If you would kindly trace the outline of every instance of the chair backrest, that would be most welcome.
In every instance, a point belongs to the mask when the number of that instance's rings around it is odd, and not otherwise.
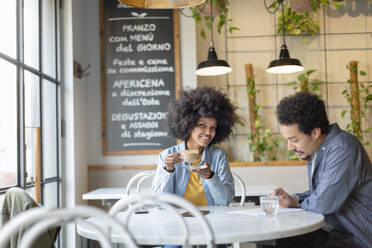
[[[182,197],[178,196],[174,194],[164,193],[157,194],[136,194],[120,200],[114,204],[112,208],[110,209],[109,214],[114,216],[118,213],[123,210],[127,210],[127,214],[125,215],[125,219],[121,221],[127,226],[131,216],[136,210],[141,208],[145,205],[151,204],[154,205],[159,205],[163,208],[170,211],[179,219],[181,224],[184,231],[183,241],[182,245],[187,247],[189,242],[189,228],[186,223],[183,217],[174,207],[175,206],[188,211],[198,220],[203,229],[205,234],[207,247],[213,247],[215,246],[214,242],[215,238],[211,227],[209,223],[202,213],[199,210],[199,209],[190,202]]]
[[[232,172],[232,174],[235,180],[238,181],[239,184],[241,189],[242,193],[240,204],[241,205],[245,205],[246,193],[246,188],[244,183],[242,179],[234,172]]]
[[[130,195],[131,188],[133,187],[136,182],[136,192],[137,194],[141,193],[141,186],[142,184],[145,180],[150,178],[153,179],[155,175],[155,172],[153,171],[144,171],[139,173],[138,173],[131,178],[127,184],[126,189],[126,195]]]
[[[25,226],[29,227],[21,239],[19,246],[21,248],[29,247],[41,233],[50,228],[65,223],[73,221],[83,221],[82,218],[97,217],[106,223],[110,227],[115,227],[120,233],[122,235],[123,241],[127,246],[132,248],[137,247],[126,228],[118,221],[101,209],[89,206],[77,206],[70,209],[65,208],[50,210],[43,208],[36,208],[28,210],[20,214],[5,224],[3,228],[0,231],[0,247],[6,244],[12,235],[18,232],[19,229]],[[111,248],[110,235],[109,237],[110,230],[105,230],[101,227],[95,225],[87,222],[85,224],[89,225],[97,234],[99,242],[100,242],[102,247],[107,248]]]

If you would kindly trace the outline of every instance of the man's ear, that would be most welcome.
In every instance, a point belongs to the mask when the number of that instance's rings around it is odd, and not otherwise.
[[[314,128],[311,134],[311,137],[316,140],[317,139],[321,136],[321,128]]]

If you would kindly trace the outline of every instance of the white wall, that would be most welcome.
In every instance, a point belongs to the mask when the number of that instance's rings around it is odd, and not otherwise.
[[[72,26],[72,5],[71,0],[64,1],[63,9],[61,11],[61,32],[62,30],[61,39],[61,83],[61,110],[62,119],[66,122],[65,135],[61,140],[61,172],[63,181],[62,182],[62,204],[66,206],[73,206],[75,203],[75,191],[76,187],[75,182],[75,142],[74,135],[75,137],[74,112],[74,95],[72,63],[73,57]],[[68,247],[75,247],[75,239],[74,228],[68,227],[62,238],[63,246]]]
[[[85,16],[86,8],[90,6],[83,0],[64,0],[61,11],[62,21],[62,34],[61,38],[62,54],[62,80],[62,88],[61,92],[62,96],[62,118],[65,122],[65,135],[62,139],[61,145],[62,154],[61,158],[62,170],[63,206],[72,207],[78,204],[84,204],[80,196],[86,192],[88,180],[87,163],[87,125],[88,107],[87,102],[88,96],[89,78],[78,79],[73,76],[73,59],[85,65],[86,55],[89,51],[85,45],[88,41],[84,39],[87,29],[87,25]],[[71,225],[66,228],[67,230],[63,239],[63,247],[75,247],[81,243],[76,240],[75,227]]]

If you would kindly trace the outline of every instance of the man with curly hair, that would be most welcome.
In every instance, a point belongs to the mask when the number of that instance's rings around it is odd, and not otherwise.
[[[228,138],[236,121],[235,107],[224,93],[209,87],[202,87],[191,90],[184,90],[180,92],[179,98],[172,101],[169,107],[168,118],[168,127],[171,134],[182,141],[182,143],[169,148],[160,153],[159,160],[155,177],[153,181],[152,192],[166,192],[175,194],[183,197],[198,206],[209,205],[227,205],[232,202],[234,195],[234,184],[233,179],[226,154],[223,150],[213,145]],[[186,169],[180,152],[187,149],[197,150],[199,153],[199,160],[193,165],[204,165],[196,169]]]
[[[288,149],[295,152],[300,159],[307,160],[308,168],[309,191],[291,196],[281,188],[275,189],[274,194],[280,196],[280,207],[299,207],[305,210],[323,214],[325,218],[326,225],[321,229],[311,233],[296,237],[277,240],[277,247],[309,247],[313,248],[320,247],[372,247],[372,167],[366,151],[363,147],[358,138],[347,132],[341,130],[337,124],[330,124],[327,117],[324,102],[315,95],[308,93],[296,93],[296,94],[282,99],[278,105],[276,113],[282,135],[288,140]]]

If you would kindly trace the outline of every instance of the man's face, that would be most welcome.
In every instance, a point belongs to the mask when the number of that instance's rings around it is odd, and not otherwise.
[[[288,150],[294,151],[299,158],[303,160],[306,160],[317,151],[320,145],[318,141],[320,134],[320,129],[318,128],[314,129],[310,135],[308,135],[300,131],[297,123],[292,125],[280,125],[280,131],[283,136],[287,139],[288,143]]]

